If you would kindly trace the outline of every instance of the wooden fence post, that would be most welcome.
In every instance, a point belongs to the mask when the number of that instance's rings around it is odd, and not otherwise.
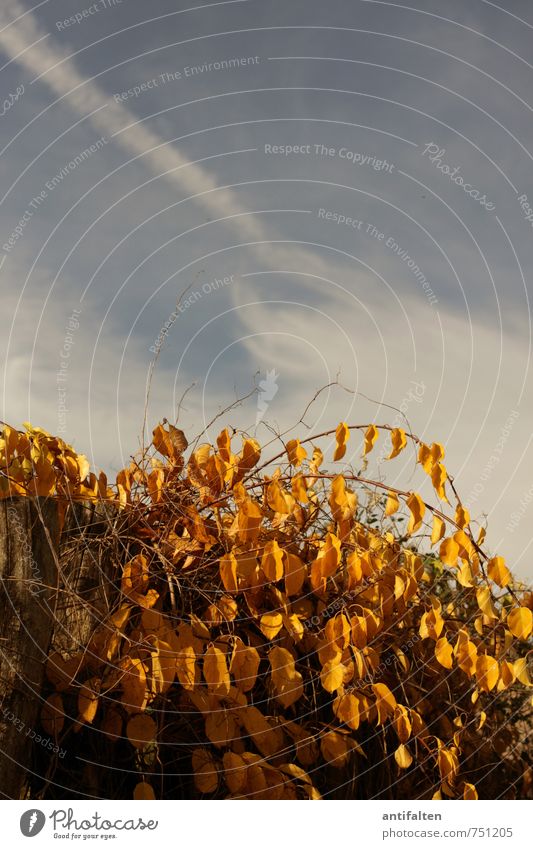
[[[56,584],[58,547],[58,518],[57,503],[50,499],[18,497],[0,500],[0,796],[17,799],[24,795],[25,780],[31,759],[32,738],[37,728],[46,658],[54,626],[54,612],[51,606]]]

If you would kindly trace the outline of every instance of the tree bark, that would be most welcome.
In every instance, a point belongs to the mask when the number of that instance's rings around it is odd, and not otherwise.
[[[115,600],[113,538],[109,533],[116,510],[100,503],[70,503],[60,536],[58,506],[55,499],[17,497],[0,501],[0,796],[16,799],[24,797],[31,770],[33,738],[36,733],[46,736],[39,726],[47,657],[52,649],[66,656],[81,651],[86,647],[93,632]]]
[[[26,776],[31,759],[32,738],[37,728],[46,659],[54,624],[53,601],[57,576],[58,526],[57,503],[49,499],[12,498],[0,501],[0,795],[17,800],[23,796]]]

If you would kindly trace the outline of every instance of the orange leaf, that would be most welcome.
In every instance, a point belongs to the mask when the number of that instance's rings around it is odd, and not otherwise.
[[[220,560],[220,576],[225,589],[229,592],[238,592],[237,569],[237,561],[232,551],[230,553],[223,556]]]
[[[378,429],[374,425],[370,425],[367,429],[364,436],[364,441],[363,456],[365,456],[372,450],[377,439],[379,434]]]
[[[210,644],[205,654],[203,664],[203,674],[208,686],[209,692],[218,695],[228,695],[231,686],[229,672],[227,666],[225,654],[219,649]]]
[[[137,748],[142,750],[155,741],[157,736],[157,728],[156,724],[152,718],[145,714],[137,714],[130,719],[127,724],[126,731],[127,736],[131,744]]]
[[[350,437],[350,432],[348,426],[345,422],[341,422],[337,427],[336,432],[336,446],[333,458],[335,462],[343,458],[346,452],[346,445]]]
[[[140,782],[135,787],[133,796],[134,800],[155,800],[155,795],[153,789],[149,783],[145,782]]]

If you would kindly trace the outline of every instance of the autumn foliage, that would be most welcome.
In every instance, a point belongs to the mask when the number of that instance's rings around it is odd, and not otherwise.
[[[90,643],[66,653],[52,650],[47,667],[49,690],[40,719],[46,732],[90,760],[128,775],[128,790],[136,799],[184,797],[285,799],[356,798],[474,798],[495,793],[490,776],[510,759],[518,796],[532,766],[514,738],[500,739],[531,698],[528,663],[533,625],[533,596],[513,578],[503,558],[485,553],[485,530],[475,530],[445,465],[444,446],[426,444],[399,427],[339,424],[335,431],[282,443],[268,454],[253,437],[223,429],[215,443],[189,446],[183,432],[166,422],[154,429],[152,443],[111,484],[61,440],[28,425],[23,433],[5,426],[0,444],[0,496],[47,496],[57,499],[62,523],[72,501],[96,500],[110,506],[109,531],[120,543],[108,613],[96,623]],[[379,441],[387,441],[387,462],[412,450],[420,481],[430,478],[437,507],[414,491],[400,490],[366,477],[367,457]]]

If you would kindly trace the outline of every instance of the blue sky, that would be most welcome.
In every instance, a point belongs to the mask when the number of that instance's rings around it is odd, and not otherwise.
[[[309,427],[320,432],[342,420],[394,422],[397,414],[387,406],[402,407],[415,434],[446,444],[448,465],[473,516],[489,515],[489,542],[522,576],[533,578],[530,525],[533,514],[530,341],[533,217],[532,139],[533,16],[528,2],[426,2],[411,6],[392,2],[240,0],[215,3],[124,0],[30,3],[4,0],[0,10],[0,54],[3,98],[0,167],[0,282],[4,316],[2,417],[15,425],[27,419],[65,435],[99,467],[119,469],[138,446],[153,348],[164,327],[168,328],[152,382],[147,421],[176,418],[180,397],[189,388],[178,419],[188,434],[196,434],[235,398],[253,393],[220,421],[268,436],[267,424],[284,431],[296,422],[317,390],[337,378],[355,394],[338,387],[322,394],[305,416]],[[420,488],[421,478],[407,457],[385,471],[390,482]],[[258,416],[258,390],[265,379],[270,390],[266,414]]]

